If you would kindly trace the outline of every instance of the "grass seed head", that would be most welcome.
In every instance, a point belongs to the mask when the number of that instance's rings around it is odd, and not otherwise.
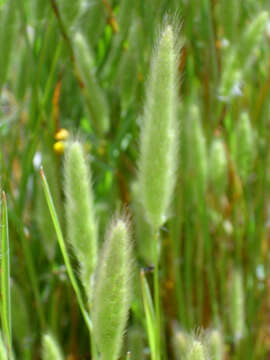
[[[191,344],[191,347],[186,357],[186,360],[206,360],[205,350],[203,345],[201,341],[194,339]]]
[[[97,258],[97,225],[95,217],[94,202],[94,198],[92,190],[92,183],[90,170],[87,163],[83,149],[83,145],[79,140],[69,142],[65,152],[64,179],[64,185],[66,200],[66,212],[67,234],[69,241],[80,264],[81,276],[82,281],[89,299],[90,289],[91,277],[95,269]]]
[[[177,105],[177,88],[178,80],[177,68],[178,50],[175,44],[175,36],[173,27],[167,24],[161,34],[157,47],[153,53],[144,109],[143,122],[141,129],[141,136],[139,170],[139,181],[142,200],[148,220],[154,228],[159,228],[165,221],[175,181],[176,163],[177,165],[178,132],[177,113],[176,109]]]
[[[94,281],[94,294],[92,312],[94,337],[102,360],[116,360],[121,349],[123,334],[127,320],[131,297],[131,273],[132,265],[129,226],[125,217],[120,217],[115,220],[110,227],[105,240],[102,252],[100,256]]]

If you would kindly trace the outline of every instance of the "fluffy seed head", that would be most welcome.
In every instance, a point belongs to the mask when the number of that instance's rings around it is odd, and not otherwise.
[[[139,181],[142,200],[148,220],[154,228],[158,228],[164,223],[171,197],[175,181],[175,175],[177,160],[177,149],[178,133],[177,114],[176,110],[177,104],[177,50],[175,46],[175,37],[173,27],[168,24],[162,32],[157,48],[152,57],[151,67],[146,94],[146,102],[144,108],[143,121],[141,131],[141,136],[139,170]]]
[[[178,360],[185,359],[187,355],[189,350],[190,340],[188,334],[181,330],[177,328],[174,329],[173,340],[173,346],[175,357]]]
[[[92,311],[93,317],[93,325],[94,337],[102,360],[117,360],[121,347],[123,334],[127,319],[131,295],[131,262],[132,264],[131,253],[130,236],[127,222],[125,218],[118,218],[111,226],[108,232],[99,261],[94,282],[94,294]]]
[[[208,335],[207,343],[208,345],[208,349],[211,360],[223,360],[224,356],[224,345],[223,338],[222,334],[220,330],[214,329],[216,330],[212,330]]]
[[[189,360],[206,360],[206,358],[203,344],[198,340],[196,340],[194,339],[191,345],[190,351],[188,353],[186,359]]]
[[[68,144],[65,154],[64,177],[64,185],[66,200],[66,206],[67,236],[79,261],[81,269],[81,279],[88,295],[90,291],[91,276],[95,268],[97,259],[97,227],[95,217],[94,202],[91,184],[91,175],[85,157],[82,144],[78,141],[73,141]]]
[[[252,55],[258,46],[261,42],[261,39],[266,28],[267,22],[269,20],[269,16],[267,11],[261,11],[248,26],[242,37],[240,47],[239,45],[240,60],[242,60],[248,56]]]

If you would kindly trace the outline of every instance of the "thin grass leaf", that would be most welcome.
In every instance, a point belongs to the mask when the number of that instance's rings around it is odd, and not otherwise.
[[[40,171],[44,191],[46,199],[52,219],[55,229],[58,241],[61,251],[64,260],[68,275],[77,298],[78,303],[83,316],[90,333],[92,329],[92,324],[89,315],[85,309],[81,293],[76,279],[71,265],[68,253],[58,218],[53,201],[47,181],[43,168],[41,168]]]
[[[144,309],[146,317],[146,324],[149,343],[149,344],[151,351],[151,359],[154,360],[156,357],[156,347],[157,349],[155,334],[156,334],[155,327],[155,316],[153,304],[150,291],[145,275],[144,271],[142,269],[141,274],[141,286],[143,299]]]
[[[6,196],[4,190],[2,193],[1,220],[1,282],[1,294],[2,298],[1,305],[1,312],[4,342],[6,343],[8,350],[9,357],[10,357],[12,346],[11,318],[11,307],[10,284],[10,260],[9,245],[8,222],[8,214]]]

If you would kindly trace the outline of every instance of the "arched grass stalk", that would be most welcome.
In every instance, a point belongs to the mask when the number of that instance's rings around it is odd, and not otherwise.
[[[123,217],[114,221],[108,231],[101,255],[100,256],[95,278],[94,284],[93,313],[93,323],[94,337],[101,356],[101,360],[115,360],[118,358],[122,343],[123,333],[127,320],[131,297],[131,272],[132,268],[131,247],[130,238],[127,220]]]
[[[156,49],[153,53],[144,109],[143,120],[141,131],[141,136],[139,170],[139,184],[142,201],[148,220],[152,227],[153,233],[154,277],[154,291],[156,322],[156,360],[160,359],[161,355],[161,329],[160,310],[159,287],[159,245],[158,240],[160,227],[165,222],[175,181],[175,175],[177,160],[178,129],[177,118],[177,88],[178,78],[177,69],[178,49],[176,45],[174,30],[171,25],[166,25],[162,32]]]

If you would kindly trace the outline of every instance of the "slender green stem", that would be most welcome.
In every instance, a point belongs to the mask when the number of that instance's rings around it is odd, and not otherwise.
[[[184,303],[183,284],[183,278],[180,264],[179,259],[180,252],[182,248],[182,235],[181,235],[183,227],[182,211],[181,206],[179,199],[181,195],[180,186],[178,186],[176,191],[177,191],[178,196],[176,196],[175,211],[177,215],[171,223],[171,228],[172,240],[173,262],[174,275],[175,283],[175,288],[177,300],[178,310],[178,317],[180,322],[185,326],[187,322],[186,319],[186,315]]]
[[[161,359],[161,325],[160,304],[160,299],[159,278],[159,230],[155,230],[154,233],[154,239],[153,243],[154,249],[153,248],[154,260],[154,301],[156,320],[156,359],[154,360],[157,360]]]
[[[155,360],[156,358],[156,350],[155,323],[155,317],[153,304],[151,295],[150,291],[145,275],[143,268],[140,273],[141,286],[143,303],[144,307],[144,310],[146,318],[146,326],[148,335],[148,339],[150,348],[151,356],[151,360]]]
[[[84,305],[83,300],[80,289],[75,276],[72,268],[62,232],[58,218],[53,201],[47,181],[43,170],[41,167],[40,172],[44,191],[46,199],[52,219],[55,229],[58,241],[68,274],[70,280],[74,291],[76,295],[79,306],[84,319],[88,329],[91,337],[93,332],[92,323],[89,315]],[[95,346],[93,345],[93,341],[90,340],[91,344],[91,348],[93,352],[92,354],[94,359],[97,359],[97,356]]]
[[[7,345],[8,353],[8,359],[11,359],[12,347],[11,312],[11,306],[10,283],[10,260],[9,245],[8,222],[8,216],[6,196],[4,190],[2,193],[1,226],[1,254],[2,252],[1,261],[1,312],[3,331],[4,339]]]
[[[82,295],[72,268],[69,257],[64,240],[60,225],[53,201],[47,181],[42,167],[40,171],[42,179],[44,191],[46,199],[52,219],[55,229],[58,241],[68,274],[70,280],[73,288],[76,295],[77,299],[80,309],[89,331],[90,339],[90,346],[93,359],[98,359],[97,354],[97,350],[92,336],[93,330],[92,322],[88,313],[84,305]]]

